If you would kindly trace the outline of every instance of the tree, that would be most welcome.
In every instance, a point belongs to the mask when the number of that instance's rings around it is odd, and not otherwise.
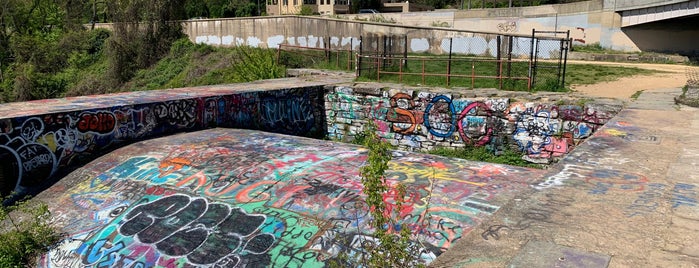
[[[172,22],[185,17],[184,0],[116,0],[108,3],[114,23],[112,37],[108,39],[107,52],[109,67],[106,77],[116,84],[128,81],[133,75],[137,69],[149,67],[169,51],[171,43],[183,36],[181,24]]]

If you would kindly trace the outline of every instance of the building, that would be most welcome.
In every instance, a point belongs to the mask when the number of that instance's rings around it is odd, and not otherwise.
[[[299,14],[303,6],[309,6],[314,13],[323,15],[342,14],[346,14],[350,13],[351,0],[267,0],[267,6],[266,11],[268,15],[288,15]],[[385,12],[398,12],[421,11],[432,10],[431,8],[424,6],[412,4],[408,1],[390,0],[382,0],[382,6],[378,11]]]

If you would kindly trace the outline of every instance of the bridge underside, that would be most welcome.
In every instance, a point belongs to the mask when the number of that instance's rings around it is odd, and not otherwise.
[[[621,29],[634,43],[641,51],[671,53],[675,53],[691,57],[699,57],[699,28],[696,26],[699,25],[699,15],[695,15],[687,17],[671,19],[646,23],[628,27],[622,27]]]
[[[680,18],[695,15],[699,15],[699,0],[693,0],[691,1],[683,2],[658,6],[621,11],[622,19],[621,27],[626,27],[636,25],[677,18]]]

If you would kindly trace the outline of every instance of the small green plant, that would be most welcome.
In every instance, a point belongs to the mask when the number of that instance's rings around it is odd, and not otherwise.
[[[468,145],[463,148],[449,148],[443,147],[432,149],[426,153],[448,157],[465,159],[475,161],[503,164],[534,168],[542,168],[542,166],[537,164],[533,164],[522,159],[522,153],[508,148],[503,149],[500,154],[496,155],[485,146],[478,146]]]
[[[397,184],[394,189],[395,194],[393,198],[394,208],[389,210],[384,199],[391,187],[383,176],[388,167],[388,163],[391,159],[390,144],[378,136],[376,132],[376,125],[370,120],[364,127],[362,132],[355,141],[360,141],[369,149],[367,163],[360,170],[364,188],[363,192],[367,195],[366,202],[369,207],[372,218],[371,225],[374,229],[373,237],[375,238],[374,243],[368,243],[367,250],[370,255],[367,267],[412,267],[416,266],[418,254],[410,249],[410,230],[406,225],[401,223],[399,214],[402,209],[406,192],[406,186],[402,184]]]
[[[305,16],[309,16],[314,15],[314,11],[313,10],[310,6],[306,5],[303,5],[300,10],[298,14],[298,15]]]
[[[388,19],[386,18],[382,15],[374,15],[369,18],[368,21],[373,22],[384,23],[388,23],[395,24],[397,21],[393,18]]]
[[[643,92],[645,90],[638,90],[640,91],[637,91],[633,94],[629,97],[634,101],[638,99]]]
[[[587,103],[594,102],[594,99],[590,98],[579,98],[575,103],[577,106],[584,107]]]
[[[236,82],[247,82],[266,79],[270,79],[284,77],[286,74],[286,69],[276,63],[275,55],[275,51],[270,49],[257,48],[246,46],[235,46],[235,52],[239,57],[238,61],[232,66],[233,76],[233,80]]]
[[[2,231],[0,235],[0,267],[26,267],[31,266],[37,255],[43,253],[60,239],[60,236],[47,222],[50,217],[50,213],[46,204],[42,202],[33,201],[26,198],[8,206],[4,206],[0,205],[0,222],[2,222]],[[5,197],[3,201],[9,201]]]

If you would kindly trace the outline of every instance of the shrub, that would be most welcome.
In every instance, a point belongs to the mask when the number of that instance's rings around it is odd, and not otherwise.
[[[0,234],[0,267],[26,267],[30,266],[37,256],[47,250],[60,239],[60,235],[46,222],[50,217],[50,213],[46,204],[42,202],[35,201],[31,201],[26,198],[12,205],[6,206],[0,206],[0,220],[3,224],[3,230]]]

